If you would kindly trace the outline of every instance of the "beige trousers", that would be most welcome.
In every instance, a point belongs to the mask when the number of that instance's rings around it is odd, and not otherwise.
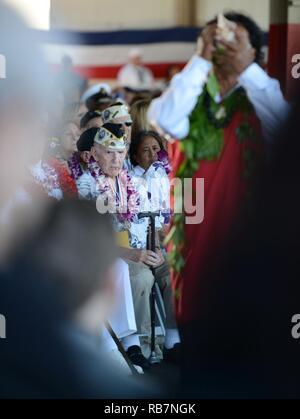
[[[137,327],[137,333],[150,335],[151,329],[150,303],[149,302],[151,291],[154,281],[154,277],[149,267],[142,263],[138,263],[127,260],[128,265],[132,291],[133,301]],[[166,312],[166,328],[177,328],[174,311],[174,305],[173,294],[171,286],[169,270],[166,263],[155,270],[155,276],[162,293]]]

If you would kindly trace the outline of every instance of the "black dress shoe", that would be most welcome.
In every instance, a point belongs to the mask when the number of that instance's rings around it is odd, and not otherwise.
[[[175,364],[177,364],[177,365],[181,363],[182,352],[181,349],[181,345],[180,343],[176,343],[173,348],[170,349],[164,348],[163,353],[163,357],[164,361]]]
[[[147,359],[143,355],[140,347],[136,345],[133,346],[129,347],[127,351],[127,354],[129,358],[133,364],[142,367],[144,371],[145,370],[149,369],[151,366],[151,365]]]

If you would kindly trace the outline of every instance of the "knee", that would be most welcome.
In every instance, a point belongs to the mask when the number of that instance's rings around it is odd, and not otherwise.
[[[132,286],[132,288],[145,290],[145,291],[150,293],[152,287],[154,282],[154,277],[151,271],[148,267],[143,264],[139,263],[134,265],[135,266],[129,265],[129,271],[130,279]]]
[[[154,283],[154,277],[151,271],[148,267],[144,267],[142,272],[141,275],[142,280],[149,291],[150,292],[152,287]]]

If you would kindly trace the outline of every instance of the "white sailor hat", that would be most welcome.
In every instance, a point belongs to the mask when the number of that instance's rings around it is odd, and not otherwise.
[[[111,95],[111,90],[110,86],[106,83],[99,83],[91,86],[85,91],[81,97],[80,101],[84,103],[87,99],[94,95],[98,93],[102,90],[106,92],[107,95]]]

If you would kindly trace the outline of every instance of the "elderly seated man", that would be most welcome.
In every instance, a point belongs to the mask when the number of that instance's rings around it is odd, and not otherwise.
[[[130,148],[132,133],[132,126],[133,122],[127,105],[121,102],[117,102],[112,104],[106,109],[101,113],[101,118],[102,116],[103,123],[110,123],[119,124],[122,129],[124,133],[124,139],[126,146],[127,152],[126,157],[124,161],[124,166],[127,170],[131,170],[132,168],[128,155],[129,148]]]
[[[134,246],[134,231],[142,231],[141,241],[145,244],[147,231],[147,220],[139,221],[136,215],[147,208],[147,190],[142,184],[136,185],[132,180],[126,169],[123,168],[125,158],[127,150],[122,131],[117,124],[105,124],[95,133],[95,128],[89,132],[94,136],[91,151],[91,156],[87,171],[77,181],[79,195],[83,198],[93,199],[97,200],[97,207],[99,212],[110,212],[114,214],[114,222],[116,231],[129,231],[130,246],[121,247],[121,254],[129,265],[134,307],[137,327],[137,335],[126,338],[122,342],[130,358],[134,364],[146,369],[151,366],[142,353],[139,340],[138,334],[150,334],[150,313],[149,298],[154,280],[150,267],[156,268],[162,265],[164,260],[160,251],[154,252],[147,250],[145,245],[141,247]]]

